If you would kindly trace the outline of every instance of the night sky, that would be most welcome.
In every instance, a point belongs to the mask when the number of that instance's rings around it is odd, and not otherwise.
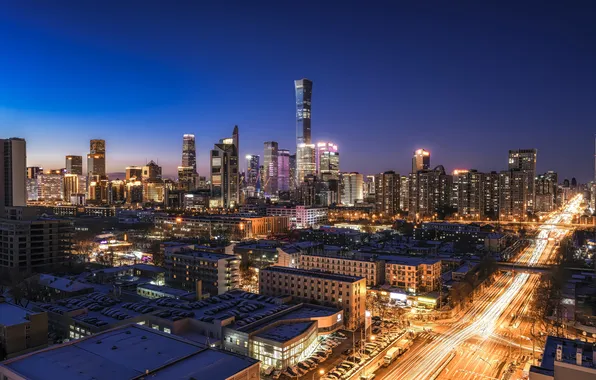
[[[367,174],[393,169],[405,174],[410,170],[412,150],[421,147],[431,150],[431,166],[443,164],[448,171],[457,168],[475,168],[488,171],[506,169],[508,148],[538,148],[538,171],[557,170],[561,178],[576,176],[581,182],[592,180],[596,105],[596,1],[560,1],[558,5],[515,1],[510,2],[466,1],[385,2],[289,1],[163,1],[55,1],[49,2],[5,1],[0,12],[0,137],[20,136],[28,140],[28,164],[52,168],[64,167],[64,154],[88,154],[90,137],[107,139],[108,172],[122,172],[125,166],[144,164],[148,159],[158,160],[169,176],[180,163],[183,132],[197,135],[199,170],[203,176],[208,172],[208,151],[218,139],[230,136],[235,123],[240,126],[241,154],[263,154],[263,141],[276,139],[281,147],[295,151],[295,106],[293,80],[305,77],[313,80],[312,132],[314,141],[330,140],[340,145],[341,171],[357,171]]]

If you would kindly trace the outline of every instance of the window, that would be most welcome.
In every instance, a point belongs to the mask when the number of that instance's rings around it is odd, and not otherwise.
[[[238,339],[236,339],[236,345],[240,346],[238,345],[240,345],[240,340]]]
[[[166,333],[170,334],[171,333],[171,329],[169,328],[164,327],[163,331]]]

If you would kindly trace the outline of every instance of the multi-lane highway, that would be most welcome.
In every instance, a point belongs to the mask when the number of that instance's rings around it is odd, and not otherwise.
[[[472,379],[495,379],[512,361],[529,355],[527,344],[523,344],[528,338],[522,332],[516,318],[528,310],[531,295],[539,280],[538,276],[525,273],[513,274],[507,273],[500,276],[457,322],[439,329],[437,333],[428,344],[418,346],[404,355],[391,369],[383,374],[382,379],[433,379],[437,378]],[[582,196],[577,196],[560,211],[552,214],[538,230],[534,244],[528,248],[517,258],[517,263],[531,266],[550,262],[555,254],[554,243],[569,232],[569,228],[557,227],[571,223],[574,214],[578,212]],[[506,353],[508,360],[501,360]]]

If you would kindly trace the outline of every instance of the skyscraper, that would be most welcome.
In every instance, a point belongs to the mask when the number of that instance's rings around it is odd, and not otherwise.
[[[453,188],[454,190],[451,196],[457,198],[457,213],[462,216],[476,219],[483,218],[485,209],[484,204],[485,199],[484,194],[484,174],[480,173],[476,170],[460,170],[462,169],[453,171]]]
[[[67,155],[65,158],[65,167],[67,174],[83,175],[83,173],[82,156],[74,155]]]
[[[376,199],[375,204],[375,208],[376,212],[383,213],[390,215],[394,215],[399,212],[400,202],[400,175],[391,170],[386,172],[375,175],[375,195]]]
[[[341,203],[344,205],[352,206],[363,201],[363,175],[356,172],[351,173],[342,173],[342,188]]]
[[[184,134],[183,137],[182,160],[182,166],[188,167],[192,167],[196,173],[197,168],[196,165],[196,149],[195,138],[194,134]]]
[[[323,181],[327,181],[331,179],[339,179],[339,154],[337,145],[330,142],[319,142],[316,146],[316,160],[317,174]]]
[[[417,149],[414,153],[412,160],[412,173],[416,173],[421,170],[430,170],[430,152],[423,149]]]
[[[260,186],[260,155],[255,155],[250,154],[246,156],[246,160],[247,166],[245,179],[246,183],[246,188],[247,196],[251,197],[256,196],[259,190]]]
[[[263,165],[265,170],[264,177],[265,182],[263,183],[264,192],[269,195],[276,194],[278,189],[278,164],[278,143],[274,141],[269,141],[264,143],[264,156]]]
[[[16,206],[26,206],[27,198],[26,176],[27,172],[26,161],[26,141],[21,138],[11,138],[7,139],[0,139],[0,217],[3,213],[3,206],[9,207]]]
[[[239,135],[238,126],[234,126],[232,138],[225,138],[220,140],[211,151],[210,157],[211,175],[211,194],[212,196],[210,206],[215,207],[232,208],[238,205],[240,199],[239,172]]]
[[[315,159],[315,148],[311,140],[311,110],[312,90],[313,82],[304,78],[299,80],[295,80],[296,110],[297,161],[297,183],[303,182],[306,175],[315,175],[316,168]]]
[[[528,174],[528,186],[526,198],[526,212],[534,213],[535,193],[535,186],[534,179],[536,175],[536,167],[537,149],[519,149],[517,150],[509,150],[509,157],[508,162],[509,166],[509,170],[515,170],[522,171]]]
[[[289,150],[283,149],[278,149],[278,191],[286,192],[290,190],[290,155]]]
[[[90,140],[90,152],[87,156],[88,163],[87,168],[88,175],[93,176],[106,176],[106,153],[105,140],[99,139]]]
[[[534,181],[528,172],[520,170],[509,170],[499,172],[499,217],[502,219],[513,219],[522,220],[526,218],[529,189],[529,183]]]

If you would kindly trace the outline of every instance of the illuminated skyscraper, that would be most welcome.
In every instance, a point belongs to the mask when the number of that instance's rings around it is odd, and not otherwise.
[[[260,161],[260,155],[250,155],[246,155],[246,160],[247,166],[245,178],[246,184],[246,190],[247,196],[251,197],[256,196],[259,190],[260,184],[260,167],[259,169]]]
[[[67,155],[65,158],[65,167],[67,174],[83,175],[83,173],[82,156],[72,155]]]
[[[416,173],[421,170],[430,170],[430,152],[423,149],[417,149],[414,153],[412,160],[412,173]]]
[[[3,206],[11,207],[14,206],[26,206],[27,198],[26,176],[27,172],[26,165],[26,141],[21,138],[11,138],[7,139],[0,139],[0,216],[3,214]]]
[[[286,192],[290,190],[290,155],[288,150],[284,149],[278,149],[278,191],[282,191]]]
[[[90,140],[90,152],[87,156],[88,163],[87,168],[88,176],[106,176],[106,153],[105,140],[98,139]]]
[[[315,175],[316,169],[314,146],[311,140],[311,111],[312,89],[313,81],[304,78],[299,80],[295,80],[296,108],[296,125],[297,147],[297,183],[303,182],[306,175]]]
[[[343,205],[352,206],[357,203],[361,203],[363,199],[363,175],[354,171],[353,173],[342,173],[342,189],[341,202]]]
[[[140,180],[142,177],[143,168],[140,166],[127,166],[125,170],[125,179],[128,180],[135,179]]]
[[[263,164],[265,172],[264,175],[264,179],[265,181],[263,185],[264,192],[269,195],[276,194],[278,190],[278,147],[278,143],[274,141],[269,141],[264,143],[264,157]]]
[[[195,138],[194,134],[184,134],[183,137],[182,166],[188,167],[192,167],[196,173],[197,168],[196,165],[196,149]]]
[[[394,215],[399,212],[400,202],[400,175],[392,171],[388,171],[376,175],[374,180],[375,186],[375,195],[376,199],[375,204],[375,208],[376,212],[383,213],[387,215]]]
[[[238,126],[235,126],[232,137],[222,139],[215,145],[210,154],[211,178],[211,194],[212,196],[210,206],[213,207],[232,208],[238,205],[240,199],[239,172],[239,135]]]
[[[535,193],[535,186],[534,179],[536,175],[536,167],[537,149],[519,149],[517,150],[509,150],[509,158],[508,160],[509,170],[513,170],[522,171],[528,174],[528,187],[526,197],[526,212],[534,213]]]
[[[330,142],[319,142],[316,146],[317,151],[316,158],[317,173],[321,180],[326,181],[339,178],[339,154],[337,145]]]

